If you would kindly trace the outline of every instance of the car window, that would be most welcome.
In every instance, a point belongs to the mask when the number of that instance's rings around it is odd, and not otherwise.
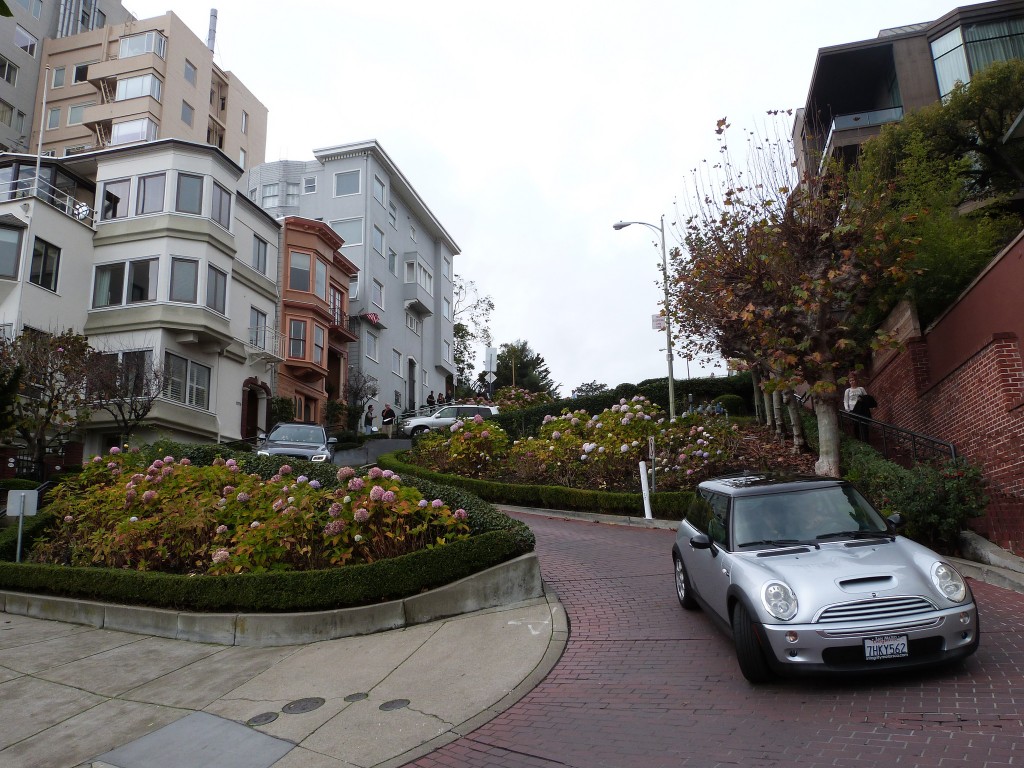
[[[711,514],[711,507],[708,501],[706,492],[699,491],[693,496],[684,513],[685,519],[696,529],[702,533],[706,533]]]
[[[728,519],[729,499],[721,494],[710,493],[708,499],[711,512],[707,532],[712,541],[725,547],[728,529],[727,525]]]
[[[457,418],[457,409],[453,407],[447,407],[441,409],[435,414],[435,418]]]
[[[477,415],[486,415],[481,408],[474,406],[460,406],[458,409],[460,417],[464,417],[471,418]]]

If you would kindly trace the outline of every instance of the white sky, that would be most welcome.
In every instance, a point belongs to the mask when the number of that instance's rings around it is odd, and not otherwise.
[[[390,0],[386,3],[339,0],[224,0],[208,5],[190,1],[172,9],[201,39],[206,40],[211,6],[218,9],[216,62],[237,75],[270,110],[267,159],[310,160],[315,148],[377,138],[462,249],[454,269],[495,301],[492,329],[496,345],[524,338],[545,359],[564,396],[583,381],[610,385],[667,375],[663,333],[651,329],[651,316],[659,310],[661,256],[657,233],[639,226],[613,231],[618,220],[674,223],[677,202],[690,197],[689,169],[716,157],[715,120],[727,116],[734,130],[762,126],[767,110],[803,106],[818,48],[875,37],[880,29],[936,19],[958,5],[951,0],[863,0],[841,4],[812,0],[707,2],[703,0],[631,0],[617,3],[576,0],[521,0],[512,4],[470,0]],[[127,0],[126,7],[141,19],[164,14],[168,0]],[[676,379],[687,377],[686,360],[675,361]],[[690,375],[707,375],[693,363]]]

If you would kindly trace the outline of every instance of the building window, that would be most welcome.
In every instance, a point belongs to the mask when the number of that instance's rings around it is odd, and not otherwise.
[[[285,206],[297,206],[298,202],[300,185],[296,182],[287,182],[285,185]]]
[[[383,206],[385,203],[385,186],[383,181],[379,178],[375,176],[374,179],[374,199]]]
[[[52,77],[52,88],[62,88],[65,84],[66,68],[62,66],[54,69]]]
[[[374,225],[373,230],[373,248],[379,255],[384,256],[384,232]]]
[[[196,304],[197,300],[198,261],[189,259],[173,258],[171,268],[171,281],[169,297],[169,301]]]
[[[247,112],[243,110],[241,118],[241,130],[242,134],[248,134],[249,120],[249,116]]]
[[[417,335],[421,335],[422,325],[422,321],[411,313],[406,312],[406,324],[407,328]]]
[[[20,25],[16,25],[15,38],[15,43],[17,47],[21,49],[34,58],[36,53],[38,42],[37,38],[24,29]]]
[[[88,81],[88,75],[89,63],[83,63],[74,66],[73,72],[72,83],[75,84],[84,83]]]
[[[198,215],[202,214],[203,176],[179,173],[177,179],[176,204],[175,210],[180,213],[185,213]]]
[[[31,12],[34,19],[39,19],[41,15],[42,5],[42,0],[18,0],[18,2],[27,12]]]
[[[30,273],[30,282],[56,293],[60,255],[62,251],[56,246],[36,237],[34,244]]]
[[[378,337],[371,331],[367,330],[366,335],[366,357],[376,362],[378,359]]]
[[[332,284],[330,287],[330,293],[329,304],[333,325],[344,325],[345,309],[344,292],[337,286]]]
[[[227,189],[214,182],[213,184],[212,219],[226,229],[230,229],[231,213],[231,205],[232,195]]]
[[[249,336],[249,340],[250,346],[260,349],[266,349],[267,331],[267,314],[254,307],[250,307]]]
[[[323,326],[314,323],[313,362],[318,365],[325,366],[325,344],[326,332]]]
[[[445,362],[451,362],[451,343],[443,339],[442,344],[442,357]]]
[[[143,33],[122,37],[120,41],[118,58],[123,59],[147,53],[154,53],[165,59],[167,39],[157,31],[149,31]]]
[[[77,125],[81,124],[84,119],[84,112],[86,108],[94,106],[95,102],[85,102],[87,103],[69,106],[68,110],[67,123],[68,126]]]
[[[423,265],[417,262],[407,261],[405,265],[405,283],[416,283],[426,291],[429,295],[433,296],[432,283],[432,275]]]
[[[128,290],[127,303],[131,304],[143,302],[155,301],[157,297],[159,262],[157,258],[132,260],[128,264]]]
[[[166,175],[163,173],[141,176],[138,181],[136,215],[159,213],[164,210],[165,185]]]
[[[16,117],[14,126],[14,130],[20,134],[25,132],[26,114],[18,110]]]
[[[204,409],[209,409],[209,394],[211,374],[210,368],[166,351],[165,356],[163,396],[177,402]]]
[[[148,118],[137,119],[114,124],[112,128],[111,144],[116,145],[141,141],[155,141],[158,134],[158,125]]]
[[[17,279],[21,240],[21,230],[12,228],[0,227],[0,278]]]
[[[288,287],[292,290],[310,292],[310,282],[311,258],[310,254],[292,251],[289,255],[289,278]]]
[[[306,359],[306,345],[307,323],[303,320],[291,319],[289,322],[289,350],[288,357],[298,359]]]
[[[262,187],[262,208],[268,208],[279,206],[279,184],[276,183],[272,184],[264,184]]]
[[[193,126],[194,118],[194,108],[186,102],[182,100],[181,111],[181,120],[190,127]]]
[[[268,242],[257,236],[254,236],[253,243],[252,267],[261,273],[266,274],[267,270],[267,258]]]
[[[246,170],[247,164],[247,154],[245,148],[239,148],[239,166]]]
[[[48,130],[53,130],[59,128],[60,124],[60,107],[53,107],[48,110],[46,128]]]
[[[410,226],[409,234],[410,238],[413,242],[417,242],[417,231],[415,226]]]
[[[444,256],[443,261],[442,272],[444,277],[449,280],[451,280],[451,260]]]
[[[317,192],[317,177],[313,176],[303,178],[303,185],[302,194],[312,194]]]
[[[384,309],[384,287],[382,283],[376,280],[373,280],[372,289],[372,302],[381,309]]]
[[[160,102],[162,94],[162,82],[155,76],[148,74],[118,80],[116,88],[115,101],[149,96]]]
[[[993,22],[969,24],[955,29],[932,42],[931,47],[935,70],[940,92],[943,98],[949,95],[958,81],[969,85],[973,74],[977,74],[995,62],[1024,57],[1024,17]]]
[[[392,372],[397,375],[402,376],[402,355],[400,351],[396,349],[393,349],[392,362]]]
[[[451,320],[451,303],[449,299],[445,297],[442,304],[442,313],[445,320]]]
[[[208,273],[206,291],[206,306],[211,309],[221,314],[226,314],[226,288],[227,274],[214,267],[208,266]]]
[[[19,68],[5,57],[0,54],[0,77],[12,86],[16,86]]]
[[[193,86],[197,86],[197,68],[193,63],[186,59],[184,65],[184,79]]]
[[[388,251],[388,268],[391,273],[397,276],[397,254],[394,250],[389,248]]]
[[[330,225],[343,240],[345,246],[361,245],[363,241],[363,218],[354,218],[350,219],[331,221]]]
[[[103,186],[101,216],[102,221],[124,218],[128,216],[129,210],[130,178],[107,182]]]
[[[125,265],[121,263],[97,266],[95,272],[92,308],[98,308],[121,305],[123,301],[124,283],[124,273]]]
[[[326,302],[327,297],[328,268],[326,263],[318,259],[314,261],[315,269],[315,278],[314,289],[317,296]]]
[[[335,184],[334,196],[339,196],[359,194],[360,190],[360,170],[343,172],[334,174]]]
[[[11,126],[13,121],[14,111],[14,107],[5,101],[0,100],[0,123]]]
[[[390,202],[388,207],[389,209],[389,221],[392,228],[397,229],[397,207],[394,202]]]

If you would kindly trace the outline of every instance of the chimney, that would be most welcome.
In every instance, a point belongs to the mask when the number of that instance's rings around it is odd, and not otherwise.
[[[216,36],[217,18],[217,9],[211,9],[210,14],[210,20],[207,44],[210,51],[214,53]]]

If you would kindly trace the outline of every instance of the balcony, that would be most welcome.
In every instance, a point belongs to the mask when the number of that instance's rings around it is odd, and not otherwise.
[[[16,200],[30,197],[34,197],[65,215],[90,227],[94,226],[95,212],[89,203],[75,198],[40,178],[37,186],[32,178],[23,178],[0,183],[0,201]]]
[[[897,107],[840,115],[834,117],[830,126],[822,152],[819,173],[823,170],[827,159],[833,157],[834,153],[846,146],[853,145],[858,146],[864,141],[877,133],[882,125],[902,120],[904,113],[902,105]]]
[[[284,361],[283,353],[284,341],[283,334],[269,326],[253,326],[248,329],[248,339],[243,342],[248,363],[260,361],[269,364],[276,364]]]
[[[407,282],[403,284],[402,298],[403,297],[405,308],[421,316],[429,316],[433,314],[433,298],[429,292],[421,285],[417,282]]]

